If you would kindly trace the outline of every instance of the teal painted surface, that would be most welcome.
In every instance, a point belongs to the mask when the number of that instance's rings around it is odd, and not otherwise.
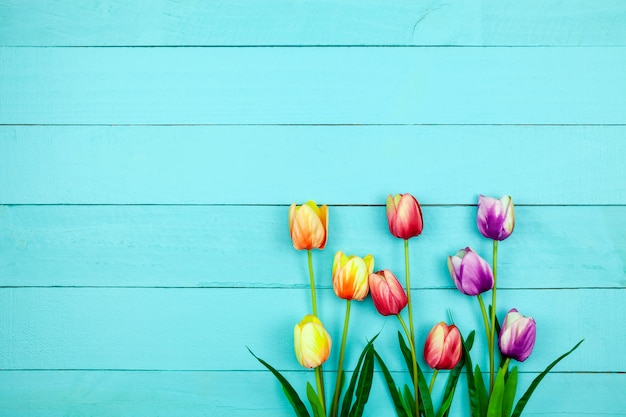
[[[309,309],[305,254],[293,251],[287,232],[287,205],[312,198],[330,205],[330,238],[327,250],[314,253],[323,319],[338,342],[343,304],[334,297],[330,284],[331,257],[338,248],[356,254],[374,253],[378,267],[403,271],[402,244],[387,233],[383,204],[387,193],[412,192],[424,203],[425,233],[411,243],[415,307],[419,344],[435,321],[445,320],[450,307],[461,330],[480,329],[477,304],[452,288],[444,258],[468,244],[488,258],[491,246],[475,231],[476,196],[510,194],[515,198],[517,223],[513,236],[501,245],[498,314],[514,306],[538,320],[536,352],[521,366],[523,387],[549,362],[584,337],[586,342],[548,376],[529,404],[525,416],[626,416],[625,378],[626,224],[626,7],[623,1],[533,1],[515,4],[492,1],[297,1],[240,2],[0,1],[0,415],[7,416],[290,416],[290,407],[275,380],[247,352],[246,345],[287,373],[300,390],[312,375],[300,368],[292,353],[292,327]],[[378,316],[369,301],[355,304],[346,361],[352,365],[364,340],[382,330],[377,346],[398,378],[406,378],[395,352],[396,323]],[[392,415],[389,398],[377,372],[366,416]],[[453,415],[466,417],[466,397],[461,393],[453,405]],[[485,359],[483,338],[477,342],[476,357]],[[329,367],[338,361],[334,350]]]

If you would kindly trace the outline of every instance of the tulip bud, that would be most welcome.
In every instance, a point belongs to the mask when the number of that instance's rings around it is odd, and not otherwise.
[[[363,258],[356,256],[347,256],[342,251],[338,251],[335,255],[332,268],[332,275],[333,289],[338,297],[347,300],[363,300],[367,295],[369,290],[368,281],[368,276],[373,272],[374,266],[374,259],[372,255],[368,255]]]
[[[329,356],[332,343],[330,336],[318,318],[312,315],[306,315],[299,324],[296,324],[294,330],[294,349],[298,361],[303,367],[310,368],[315,368],[319,366],[327,360]]]
[[[370,275],[368,280],[372,298],[377,311],[383,316],[398,315],[407,304],[407,296],[402,286],[393,273],[388,270],[382,270]]]
[[[417,200],[411,194],[396,194],[395,196],[389,195],[386,201],[386,210],[389,229],[392,235],[405,240],[421,234],[423,229],[423,222],[421,208]]]
[[[511,358],[521,362],[525,361],[530,355],[533,349],[536,337],[536,324],[533,318],[523,316],[515,309],[511,309],[506,315],[500,331],[499,344],[500,350],[503,356]]]
[[[493,288],[494,282],[493,274],[489,264],[475,252],[468,247],[460,250],[453,256],[448,256],[448,268],[451,276],[457,288],[466,295],[475,296]]]
[[[295,249],[300,250],[322,249],[326,246],[328,231],[328,207],[324,205],[318,208],[314,201],[309,201],[303,205],[298,207],[295,203],[290,206],[288,218],[290,235]]]
[[[431,368],[439,370],[444,369],[453,369],[461,359],[462,351],[461,337],[458,328],[454,325],[449,326],[443,322],[439,322],[432,328],[427,337],[424,349],[424,357],[427,363]]]
[[[480,232],[483,236],[491,239],[500,241],[509,237],[513,231],[515,222],[514,217],[514,205],[511,197],[506,195],[499,199],[480,195],[478,202],[477,224]]]

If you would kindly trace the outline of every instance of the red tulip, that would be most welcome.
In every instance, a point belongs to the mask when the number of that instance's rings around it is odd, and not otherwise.
[[[442,369],[453,369],[461,359],[462,351],[461,337],[458,328],[454,325],[448,326],[445,322],[440,322],[435,325],[428,334],[424,349],[424,356],[427,363],[431,368],[439,370]]]
[[[398,315],[407,304],[407,296],[402,286],[393,273],[388,270],[382,270],[369,275],[369,282],[370,292],[375,306],[378,312],[383,316]]]
[[[395,196],[389,195],[386,201],[386,210],[389,228],[392,235],[405,240],[421,234],[423,229],[423,222],[421,208],[417,200],[411,194],[396,194]]]

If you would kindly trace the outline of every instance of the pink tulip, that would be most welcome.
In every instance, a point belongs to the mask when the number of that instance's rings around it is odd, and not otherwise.
[[[457,365],[461,358],[462,354],[462,350],[461,337],[458,328],[454,325],[449,326],[443,322],[439,322],[432,328],[427,337],[424,349],[424,357],[427,363],[431,368],[439,370],[444,369],[452,369]]]
[[[372,298],[377,311],[383,316],[396,315],[407,305],[407,296],[402,286],[393,273],[388,270],[382,270],[369,275],[369,285]]]
[[[491,239],[500,241],[509,237],[513,231],[515,222],[514,215],[514,205],[511,197],[506,195],[499,199],[480,195],[478,202],[477,225],[481,234],[486,237]]]
[[[386,201],[386,210],[389,229],[392,235],[401,239],[408,239],[421,234],[423,229],[423,222],[421,208],[417,200],[411,194],[396,194],[395,196],[389,195]]]

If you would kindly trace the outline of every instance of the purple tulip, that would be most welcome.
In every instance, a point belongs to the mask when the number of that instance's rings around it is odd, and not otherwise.
[[[483,236],[491,239],[500,241],[509,237],[513,231],[515,222],[514,215],[514,205],[511,197],[506,195],[499,199],[480,195],[478,202],[477,224],[480,232]]]
[[[469,247],[460,250],[453,256],[449,256],[447,263],[450,274],[456,286],[463,294],[475,296],[484,292],[492,289],[494,284],[494,278],[491,268],[488,263]]]
[[[500,331],[499,344],[500,350],[503,356],[514,359],[521,362],[525,361],[530,355],[533,349],[536,337],[536,324],[533,318],[523,316],[515,309],[511,309],[506,315]]]

